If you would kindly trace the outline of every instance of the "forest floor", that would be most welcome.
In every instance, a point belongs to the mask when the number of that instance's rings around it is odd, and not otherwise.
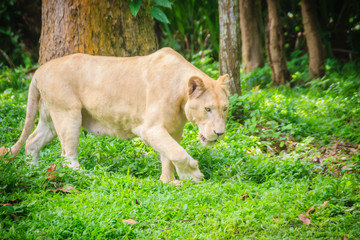
[[[6,156],[0,159],[0,239],[257,239],[360,239],[360,75],[356,63],[339,67],[329,64],[325,78],[315,80],[305,86],[269,88],[264,85],[269,75],[269,69],[261,69],[243,79],[244,94],[240,97],[232,97],[226,137],[213,148],[202,147],[198,140],[196,127],[190,124],[186,125],[182,145],[200,164],[205,180],[197,184],[185,181],[179,186],[159,182],[161,166],[157,153],[138,139],[123,141],[108,137],[97,137],[82,131],[78,155],[82,170],[76,171],[62,166],[60,142],[56,140],[42,150],[38,167],[27,165],[24,149],[15,160]],[[8,147],[14,144],[21,133],[24,122],[29,76],[25,75],[26,69],[19,68],[14,70],[4,69],[0,74],[0,146]],[[199,60],[193,62],[210,75],[217,75],[213,65],[204,70],[204,63]],[[300,79],[303,73],[299,71],[293,75],[293,79]]]

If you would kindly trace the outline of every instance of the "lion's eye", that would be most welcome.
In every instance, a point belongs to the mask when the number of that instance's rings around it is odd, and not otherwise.
[[[224,107],[223,111],[226,112],[228,109],[228,107]]]
[[[211,112],[211,108],[207,107],[205,107],[205,111],[207,112]]]

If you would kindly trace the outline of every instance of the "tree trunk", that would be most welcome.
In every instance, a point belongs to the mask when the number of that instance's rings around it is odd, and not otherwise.
[[[145,55],[155,51],[157,47],[157,43],[150,13],[142,7],[139,12],[136,18],[132,16],[129,7],[130,1],[124,0],[119,1],[105,0],[42,0],[42,28],[40,42],[40,52],[39,63],[42,64],[51,59],[74,53],[86,53],[94,55],[123,56]]]
[[[290,75],[287,68],[283,44],[284,42],[283,37],[282,26],[279,15],[277,5],[277,0],[267,0],[268,10],[268,17],[266,31],[266,46],[268,54],[268,61],[270,66],[272,70],[272,75],[273,85],[280,85],[285,83],[290,80]]]
[[[301,0],[301,6],[302,20],[304,27],[305,36],[308,50],[309,58],[309,73],[312,78],[317,78],[322,77],[325,73],[325,49],[322,43],[317,22],[316,8],[316,4],[314,0]]]
[[[240,21],[241,31],[242,49],[242,53],[243,63],[245,67],[246,72],[248,73],[257,68],[264,66],[264,58],[262,50],[262,41],[260,21],[261,21],[261,4],[260,0],[240,0]]]
[[[220,74],[222,75],[228,73],[230,77],[230,91],[232,95],[236,93],[236,94],[241,95],[240,69],[241,59],[241,49],[239,10],[239,4],[238,0],[218,0],[219,10],[220,39],[219,59],[220,67]]]

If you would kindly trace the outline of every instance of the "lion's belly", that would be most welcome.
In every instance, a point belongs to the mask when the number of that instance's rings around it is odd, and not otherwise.
[[[123,116],[124,117],[108,116],[107,118],[103,116],[100,118],[96,119],[96,116],[91,115],[89,112],[84,109],[82,112],[82,127],[87,131],[95,135],[100,136],[109,136],[116,137],[123,140],[131,139],[137,136],[131,130],[137,126],[133,123],[139,122],[135,119],[132,121],[127,117]]]

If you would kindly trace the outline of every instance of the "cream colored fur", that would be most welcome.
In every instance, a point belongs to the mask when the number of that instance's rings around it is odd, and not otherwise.
[[[190,178],[196,182],[201,181],[203,176],[198,167],[198,162],[191,157],[179,144],[182,137],[183,128],[187,120],[199,126],[199,138],[204,145],[212,145],[224,135],[228,103],[228,75],[224,75],[215,81],[199,70],[170,48],[164,48],[148,56],[124,58],[114,57],[92,56],[84,54],[75,54],[53,60],[41,66],[35,73],[29,88],[28,105],[24,130],[19,140],[11,149],[12,154],[17,155],[26,141],[26,153],[32,155],[32,163],[37,164],[40,149],[58,135],[62,148],[62,154],[67,160],[70,167],[78,168],[77,152],[81,127],[96,135],[107,135],[117,137],[121,139],[129,139],[137,136],[160,153],[162,165],[162,173],[160,179],[164,182],[173,181],[175,168],[181,179]],[[34,132],[30,136],[38,110],[40,113],[39,122]]]

